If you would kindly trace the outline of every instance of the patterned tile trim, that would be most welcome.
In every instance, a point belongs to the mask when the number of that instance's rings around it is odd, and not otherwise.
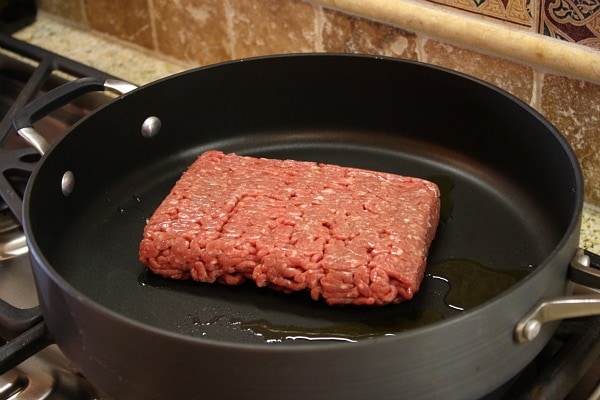
[[[595,48],[600,50],[600,0],[422,0],[428,3],[432,3],[470,14],[490,18],[505,25],[538,33],[555,38]]]
[[[556,38],[600,49],[600,0],[542,0],[540,20],[540,33]]]
[[[506,24],[520,28],[528,29],[532,28],[534,19],[532,10],[530,9],[532,0],[425,0],[427,2],[449,7],[460,11],[487,17]]]

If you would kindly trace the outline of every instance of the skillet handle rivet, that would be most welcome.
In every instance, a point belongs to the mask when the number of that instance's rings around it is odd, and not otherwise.
[[[527,339],[529,341],[533,340],[539,333],[541,329],[541,325],[542,325],[539,320],[534,319],[529,321],[528,321],[525,326],[523,331],[524,335]]]
[[[74,174],[70,171],[66,171],[63,175],[61,182],[61,189],[64,196],[69,196],[73,191],[75,182],[74,178]]]
[[[158,117],[154,116],[149,116],[151,117],[146,118],[142,124],[141,131],[143,137],[147,139],[154,137],[160,131],[161,127],[161,121]]]

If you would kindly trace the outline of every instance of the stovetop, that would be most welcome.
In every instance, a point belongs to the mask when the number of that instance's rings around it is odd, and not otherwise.
[[[18,136],[12,125],[15,112],[36,96],[77,77],[92,76],[108,79],[114,77],[103,72],[17,40],[0,33],[0,155],[0,231],[0,300],[18,309],[29,309],[35,313],[38,302],[29,261],[25,237],[21,228],[21,201],[28,178],[40,157],[27,143]],[[51,345],[15,368],[0,376],[0,399],[101,399],[108,398],[84,379],[66,359],[56,345]],[[111,98],[99,93],[94,93],[85,96],[41,120],[36,126],[51,143],[64,134],[67,129],[82,117]],[[7,342],[0,337],[0,344]],[[6,321],[0,319],[0,326]]]
[[[113,76],[4,35],[0,34],[0,137],[0,194],[3,198],[0,202],[0,299],[18,309],[31,309],[36,312],[37,298],[27,252],[26,241],[21,229],[21,201],[27,180],[40,156],[18,136],[12,127],[13,113],[34,97],[69,80],[85,76],[95,76],[107,79]],[[563,322],[554,336],[537,358],[512,380],[489,395],[486,399],[566,399],[571,400],[587,398],[600,399],[600,390],[596,389],[600,382],[600,317],[591,317]],[[51,345],[0,377],[0,399],[103,399],[108,398],[87,381],[63,355],[56,345]],[[61,136],[72,124],[95,108],[111,99],[100,93],[87,95],[39,122],[36,128],[51,142]],[[0,315],[0,333],[6,319]],[[0,339],[0,346],[13,338]]]

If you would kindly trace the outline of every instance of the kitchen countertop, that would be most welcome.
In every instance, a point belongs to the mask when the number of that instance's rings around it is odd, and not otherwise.
[[[25,41],[104,71],[138,85],[143,85],[164,77],[189,69],[190,67],[175,61],[159,58],[144,51],[94,33],[84,31],[68,26],[40,12],[36,22],[13,35],[17,39]],[[583,214],[580,247],[600,255],[600,208],[585,204]]]
[[[174,61],[159,58],[142,49],[138,49],[101,35],[74,28],[50,17],[39,11],[36,22],[12,35],[17,39],[27,42],[108,73],[137,85],[143,85],[164,77],[189,69],[190,67]]]
[[[587,205],[583,209],[582,226],[580,241],[580,247],[590,251],[596,254],[600,254],[600,212],[598,208]]]

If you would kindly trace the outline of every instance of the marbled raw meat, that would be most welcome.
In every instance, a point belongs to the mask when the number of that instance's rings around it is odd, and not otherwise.
[[[147,222],[140,245],[139,258],[152,272],[165,277],[237,285],[250,278],[260,287],[266,286],[286,292],[307,290],[312,298],[333,304],[382,305],[411,299],[418,290],[424,275],[428,251],[437,229],[440,211],[440,192],[435,184],[426,180],[387,173],[309,162],[245,157],[211,150],[201,154],[183,175]]]

